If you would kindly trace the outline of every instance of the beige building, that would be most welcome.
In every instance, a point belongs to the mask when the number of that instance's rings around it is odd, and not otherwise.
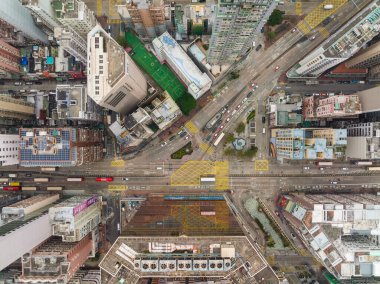
[[[137,66],[130,57],[118,43],[98,25],[88,34],[87,41],[87,52],[88,56],[87,69],[88,93],[91,98],[99,105],[119,113],[126,113],[131,111],[147,94],[147,82],[144,76]]]
[[[160,35],[166,31],[165,20],[165,8],[163,0],[155,0],[151,1],[143,0],[135,0],[129,2],[126,6],[132,20],[135,30],[140,36],[150,38],[152,39]]]
[[[0,93],[0,117],[12,118],[19,119],[28,119],[33,118],[34,115],[35,117],[35,111],[34,104],[20,99],[15,99],[11,98],[7,95],[1,95]]]
[[[358,54],[346,62],[346,66],[350,68],[366,68],[371,67],[375,65],[380,64],[380,42],[378,42],[374,44],[358,53]]]

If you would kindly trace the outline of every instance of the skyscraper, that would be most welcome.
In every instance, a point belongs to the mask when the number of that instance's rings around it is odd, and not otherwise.
[[[119,113],[125,113],[131,111],[147,94],[147,82],[143,74],[122,47],[107,33],[98,24],[88,35],[87,41],[88,51],[87,49],[88,59],[87,65],[88,79],[88,92],[91,98],[98,104]]]
[[[219,0],[216,10],[215,20],[213,26],[212,34],[208,51],[208,62],[213,65],[232,64],[239,56],[244,54],[251,48],[256,34],[260,32],[266,21],[269,17],[277,4],[277,0]]]

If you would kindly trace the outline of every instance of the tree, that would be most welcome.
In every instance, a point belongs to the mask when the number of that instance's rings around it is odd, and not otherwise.
[[[231,133],[227,133],[226,138],[226,143],[232,143],[233,142],[235,138],[233,134]]]
[[[235,131],[239,134],[243,133],[245,130],[245,124],[244,122],[240,122],[238,126],[236,127]]]
[[[256,154],[258,149],[256,146],[252,146],[252,147],[244,152],[244,156],[249,158],[253,158]]]
[[[239,74],[237,71],[232,71],[230,74],[230,78],[231,80],[239,78],[240,75]]]
[[[236,154],[236,150],[231,148],[228,148],[224,150],[224,155],[228,156],[232,156]]]
[[[273,26],[281,24],[283,20],[283,12],[277,9],[275,9],[272,13],[268,20],[268,24],[271,26]]]

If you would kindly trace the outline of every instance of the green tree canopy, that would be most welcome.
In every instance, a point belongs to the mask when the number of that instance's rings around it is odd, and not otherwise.
[[[268,24],[271,26],[273,26],[281,24],[283,20],[283,12],[277,9],[275,9],[272,13],[268,20]]]

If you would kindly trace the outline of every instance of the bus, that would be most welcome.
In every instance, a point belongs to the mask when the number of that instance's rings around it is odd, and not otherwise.
[[[20,182],[9,182],[9,186],[20,186]]]
[[[380,171],[380,167],[368,167],[368,171]]]
[[[53,172],[57,171],[57,167],[41,167],[41,171],[44,172]]]
[[[50,191],[60,191],[64,188],[63,187],[57,186],[50,186],[52,187],[47,187],[47,190]]]
[[[371,161],[356,161],[355,164],[359,166],[369,166],[373,164],[373,162]]]
[[[37,189],[37,187],[31,187],[23,186],[22,189],[24,191],[36,191]]]
[[[48,178],[34,178],[34,182],[49,182],[50,179]]]
[[[10,173],[9,172],[8,177],[13,178],[17,178],[18,174],[16,173]]]
[[[79,181],[79,182],[84,180],[83,177],[70,177],[72,178],[67,178],[67,181],[72,182],[74,182]]]
[[[21,187],[19,186],[5,186],[4,185],[3,190],[8,191],[16,191],[21,190]]]
[[[9,182],[9,178],[0,178],[0,182],[2,183],[5,182]]]
[[[320,161],[316,163],[318,166],[332,166],[333,164],[333,162]]]
[[[216,147],[221,141],[225,135],[225,134],[223,131],[215,141],[213,145]]]

